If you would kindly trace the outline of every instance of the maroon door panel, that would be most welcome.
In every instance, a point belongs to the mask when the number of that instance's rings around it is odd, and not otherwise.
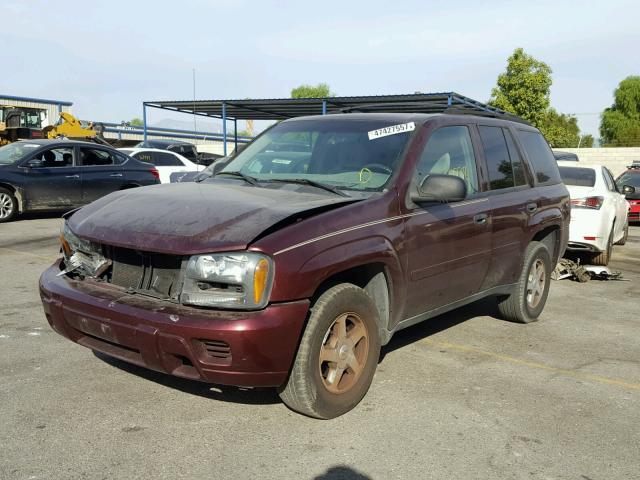
[[[489,264],[491,244],[490,223],[490,204],[486,197],[452,204],[434,205],[412,211],[405,224],[405,237],[408,261],[408,286],[406,310],[405,315],[409,318],[433,309],[456,301],[478,292],[484,280]]]

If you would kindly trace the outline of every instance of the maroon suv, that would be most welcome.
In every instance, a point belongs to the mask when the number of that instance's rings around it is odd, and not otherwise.
[[[566,247],[570,202],[549,146],[539,131],[524,123],[470,115],[350,113],[285,120],[263,133],[214,177],[200,183],[167,184],[114,193],[68,215],[61,238],[64,256],[41,276],[40,288],[47,319],[55,331],[82,345],[132,363],[185,378],[228,385],[277,387],[284,402],[294,410],[319,418],[331,418],[349,411],[363,398],[373,378],[381,349],[396,331],[486,296],[494,296],[505,319],[526,323],[537,319],[546,303],[551,270]]]

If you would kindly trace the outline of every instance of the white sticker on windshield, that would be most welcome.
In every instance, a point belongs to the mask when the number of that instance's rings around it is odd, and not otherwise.
[[[41,146],[38,144],[23,144],[22,147],[25,148],[37,148]]]
[[[380,138],[391,135],[398,134],[415,130],[415,122],[409,122],[402,124],[394,125],[371,131],[368,132],[368,136],[369,140],[372,140]]]

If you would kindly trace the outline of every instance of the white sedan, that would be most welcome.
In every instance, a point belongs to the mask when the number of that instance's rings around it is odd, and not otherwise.
[[[119,148],[120,151],[138,160],[155,165],[160,175],[160,179],[161,183],[171,183],[170,177],[173,173],[190,172],[199,172],[204,170],[205,166],[194,163],[183,156],[177,153],[171,151],[159,149],[145,148]]]
[[[558,165],[561,176],[570,193],[572,210],[571,211],[570,234],[567,250],[592,254],[591,264],[605,266],[610,262],[613,244],[623,245],[626,241],[628,234],[628,217],[629,205],[624,196],[619,191],[609,170],[601,165],[587,165],[559,161]]]

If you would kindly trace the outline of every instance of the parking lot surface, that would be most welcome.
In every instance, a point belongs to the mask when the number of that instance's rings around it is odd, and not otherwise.
[[[307,479],[483,478],[609,480],[639,478],[640,467],[640,227],[632,227],[627,245],[614,247],[612,268],[623,272],[626,281],[553,282],[548,304],[539,322],[523,326],[499,320],[492,302],[485,300],[398,333],[384,350],[371,390],[356,410],[329,422],[310,419],[286,409],[274,390],[247,390],[212,386],[165,376],[98,355],[59,336],[50,329],[42,312],[37,285],[38,275],[57,257],[60,220],[54,216],[34,216],[0,226],[0,479],[294,478]]]

